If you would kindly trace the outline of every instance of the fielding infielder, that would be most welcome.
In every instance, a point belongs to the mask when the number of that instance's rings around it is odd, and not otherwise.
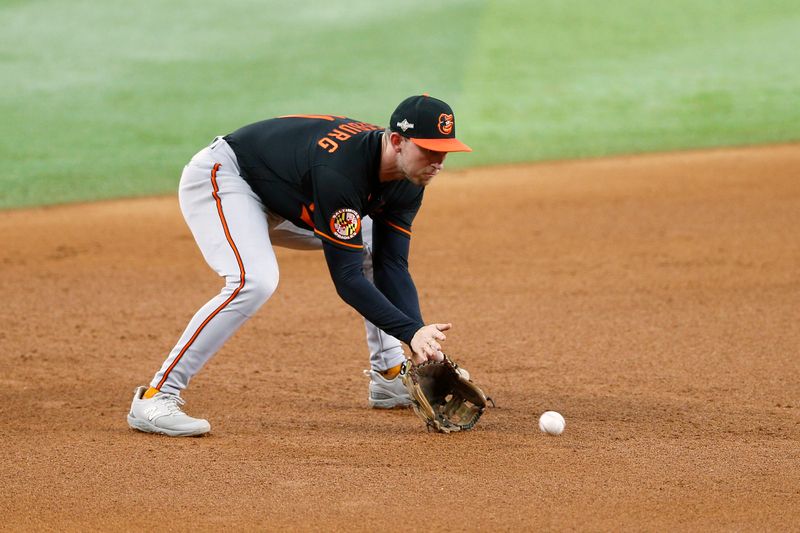
[[[388,129],[340,116],[318,115],[293,115],[253,123],[223,137],[219,137],[193,157],[182,173],[179,190],[180,208],[206,261],[226,282],[223,290],[196,313],[148,387],[137,387],[128,416],[129,426],[142,431],[177,436],[201,435],[210,431],[210,423],[184,414],[180,394],[192,378],[236,330],[268,300],[277,287],[279,272],[272,245],[301,249],[322,249],[339,297],[365,317],[371,361],[369,399],[371,407],[388,408],[410,404],[410,399],[397,374],[405,358],[401,342],[410,346],[414,362],[441,357],[441,344],[450,323],[424,324],[415,286],[407,268],[412,224],[427,185],[442,168],[447,152],[472,150],[456,138],[453,110],[443,101],[424,95],[405,99],[393,112]]]

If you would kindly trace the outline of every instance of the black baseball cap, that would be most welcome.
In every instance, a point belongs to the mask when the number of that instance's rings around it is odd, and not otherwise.
[[[390,130],[399,134],[409,139],[417,145],[426,149],[439,152],[472,152],[471,148],[456,138],[454,114],[450,106],[441,100],[431,97],[427,94],[410,97],[401,102],[393,113],[390,120]]]

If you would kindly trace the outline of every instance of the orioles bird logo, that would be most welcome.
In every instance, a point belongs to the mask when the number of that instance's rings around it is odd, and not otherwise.
[[[452,133],[453,129],[454,121],[452,114],[447,114],[443,113],[439,115],[438,127],[439,131],[444,135],[448,135]]]

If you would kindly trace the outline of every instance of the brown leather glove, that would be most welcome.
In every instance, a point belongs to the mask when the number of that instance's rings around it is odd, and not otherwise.
[[[415,412],[426,423],[427,427],[443,433],[469,430],[475,426],[487,406],[487,398],[483,391],[465,376],[466,372],[459,370],[458,365],[445,356],[442,361],[429,360],[416,365],[409,360],[402,365],[400,375],[403,383],[410,394]]]

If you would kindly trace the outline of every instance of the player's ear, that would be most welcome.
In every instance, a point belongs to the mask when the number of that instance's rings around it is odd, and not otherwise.
[[[390,132],[389,141],[396,152],[399,152],[400,146],[404,139],[401,135],[396,132]]]

